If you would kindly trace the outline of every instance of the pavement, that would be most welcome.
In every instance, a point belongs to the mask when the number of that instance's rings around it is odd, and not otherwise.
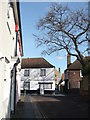
[[[34,119],[38,119],[42,118],[42,116],[38,108],[35,103],[32,102],[31,97],[30,95],[25,95],[23,96],[22,94],[21,99],[18,103],[16,109],[15,114],[14,114],[11,116],[11,120],[12,120],[16,118],[17,119],[18,118],[22,119],[20,118],[26,118],[24,119],[28,118],[31,119],[29,118]]]

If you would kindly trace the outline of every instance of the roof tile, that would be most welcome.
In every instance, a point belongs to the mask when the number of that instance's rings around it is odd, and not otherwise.
[[[77,60],[76,60],[72,63],[71,64],[67,69],[70,70],[81,70],[82,68],[82,67],[81,63]],[[90,56],[86,57],[85,56],[85,61],[88,62],[90,62]]]
[[[21,67],[22,69],[27,68],[51,68],[55,67],[43,58],[23,58],[22,60]]]

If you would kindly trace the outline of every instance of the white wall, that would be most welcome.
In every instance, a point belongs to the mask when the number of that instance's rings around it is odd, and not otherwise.
[[[0,92],[1,90],[0,95],[0,106],[2,109],[0,112],[0,118],[3,118],[10,117],[10,81],[11,83],[10,74],[10,64],[6,62],[5,61],[7,60],[3,59],[1,60],[0,61]]]
[[[21,83],[22,81],[21,85],[22,83],[21,87],[21,91],[23,86],[23,81],[29,82],[28,81],[30,82],[30,90],[36,90],[40,87],[39,86],[38,82],[46,82],[44,83],[52,82],[53,84],[52,85],[52,89],[45,89],[48,90],[55,90],[55,79],[54,68],[44,68],[42,69],[46,69],[46,76],[42,76],[41,78],[40,73],[40,69],[39,68],[37,69],[29,69],[30,71],[30,76],[29,77],[25,77],[24,74],[24,70],[26,69],[22,69],[21,72],[21,81],[22,79]]]
[[[15,24],[14,19],[13,12],[12,8],[9,8],[8,7],[8,3],[6,2],[0,2],[0,22],[1,20],[0,25],[0,38],[1,36],[0,41],[0,50],[2,54],[3,55],[9,59],[10,60],[11,60],[11,56],[13,56],[14,55],[15,47],[16,36],[15,31]],[[9,17],[11,18],[7,18],[7,14],[8,8],[9,10]],[[10,27],[11,33],[11,35],[9,31],[9,30]],[[7,22],[9,25],[9,29],[8,27]]]
[[[0,109],[1,107],[0,114],[0,119],[8,117],[7,118],[11,117],[10,116],[10,88],[11,82],[10,73],[12,66],[11,61],[11,57],[15,56],[14,55],[15,49],[16,36],[15,31],[15,23],[14,19],[13,12],[12,8],[8,8],[8,4],[8,0],[6,0],[7,2],[1,2],[0,0],[0,58],[3,57],[5,57],[2,59],[0,59]],[[6,59],[10,62],[8,63],[6,64],[5,59],[6,56]],[[7,13],[9,9],[9,17],[8,19]],[[6,72],[7,71],[5,75],[5,68],[6,68]],[[6,83],[4,80],[6,77]],[[8,27],[9,24],[9,29]],[[8,22],[8,26],[7,24]],[[9,30],[10,27],[10,31]],[[9,32],[11,31],[11,33]],[[5,67],[5,63],[6,65]],[[6,67],[7,66],[7,69]]]
[[[4,86],[3,82],[4,78],[4,64],[2,60],[0,60],[0,91],[5,91],[4,90]],[[3,108],[3,96],[2,92],[0,92],[0,108]],[[1,119],[3,116],[3,110],[1,110],[0,113],[0,120],[1,120]]]

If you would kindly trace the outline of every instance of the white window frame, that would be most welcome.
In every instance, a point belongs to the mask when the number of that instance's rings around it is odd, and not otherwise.
[[[84,77],[82,75],[82,70],[80,70],[80,77]]]

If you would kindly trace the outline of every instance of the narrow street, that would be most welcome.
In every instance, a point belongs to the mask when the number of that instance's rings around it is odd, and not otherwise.
[[[30,118],[28,119],[32,118],[39,119],[37,118],[42,118],[42,116],[39,111],[36,105],[36,104],[31,101],[31,96],[29,95],[23,95],[21,96],[21,100],[17,105],[17,107],[15,111],[15,112],[16,113],[11,116],[11,120],[15,119],[16,117],[16,119],[19,118]]]
[[[18,109],[16,111],[16,115],[13,116],[13,118],[44,118],[42,119],[51,118],[88,118],[88,105],[87,101],[83,100],[78,96],[65,96],[61,94],[57,95],[41,95],[43,96],[37,95],[30,95],[22,96],[22,98],[24,98],[23,104],[22,105],[18,105]],[[19,103],[20,104],[23,102]]]

